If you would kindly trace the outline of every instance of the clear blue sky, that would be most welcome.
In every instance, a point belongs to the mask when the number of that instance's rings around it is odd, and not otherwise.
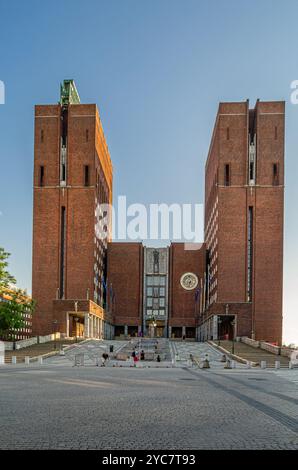
[[[8,1],[0,0],[0,79],[6,84],[6,105],[0,105],[0,155],[1,159],[0,210],[0,245],[12,253],[10,267],[20,287],[31,289],[32,189],[33,150],[33,106],[37,103],[56,103],[59,97],[59,83],[65,78],[74,78],[83,102],[96,102],[99,107],[115,170],[114,186],[116,195],[126,194],[129,202],[202,202],[204,167],[218,102],[250,99],[252,107],[257,97],[263,100],[287,100],[286,165],[285,270],[284,314],[285,318],[285,340],[298,343],[297,269],[298,261],[297,235],[298,167],[298,106],[290,103],[290,82],[298,78],[297,27],[298,1],[238,0],[225,1],[195,0],[116,0]]]

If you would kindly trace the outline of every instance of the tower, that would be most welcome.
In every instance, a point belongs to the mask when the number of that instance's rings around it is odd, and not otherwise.
[[[200,319],[200,329],[201,339],[222,336],[247,336],[260,340],[281,343],[282,331],[283,231],[284,175],[284,102],[262,102],[258,100],[254,109],[249,109],[249,101],[236,103],[220,103],[206,164],[205,177],[205,238],[207,250],[205,286],[204,291],[204,312]]]
[[[102,238],[97,231],[98,222],[105,214],[100,213],[99,205],[103,203],[110,204],[112,200],[112,165],[100,118],[95,104],[81,104],[80,99],[73,80],[65,80],[61,86],[60,103],[53,105],[36,105],[35,110],[34,166],[33,259],[32,296],[38,302],[33,320],[33,330],[35,334],[47,334],[55,330],[70,335],[103,335],[109,321],[104,312],[105,293],[102,280],[105,275],[105,263],[107,244],[110,237],[110,221],[106,220],[106,238]]]

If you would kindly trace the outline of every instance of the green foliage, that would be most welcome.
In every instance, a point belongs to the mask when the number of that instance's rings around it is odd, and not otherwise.
[[[8,267],[8,263],[7,260],[10,255],[9,253],[5,252],[5,251],[1,246],[0,249],[0,295],[3,290],[11,285],[15,285],[16,281],[14,277],[10,275],[6,268]]]
[[[28,298],[25,291],[20,289],[15,289],[16,280],[7,270],[8,263],[7,261],[9,254],[0,247],[0,336],[8,339],[13,338],[14,334],[13,331],[24,327],[25,323],[25,313],[33,313],[35,305],[34,301]],[[8,298],[2,297],[5,292]]]

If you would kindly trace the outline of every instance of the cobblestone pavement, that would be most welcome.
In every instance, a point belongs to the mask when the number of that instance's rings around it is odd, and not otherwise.
[[[139,369],[84,367],[73,368],[62,364],[58,366],[49,362],[41,366],[36,364],[12,366],[8,365],[0,367],[0,449],[203,449],[298,449],[298,389],[297,384],[281,376],[281,372],[241,369],[225,370],[214,367],[208,370],[198,370],[180,367],[168,369]]]

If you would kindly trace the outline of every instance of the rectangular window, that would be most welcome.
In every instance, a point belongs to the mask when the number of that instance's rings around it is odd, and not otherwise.
[[[160,284],[161,286],[165,286],[165,282],[166,280],[164,276],[160,277]]]
[[[159,284],[159,277],[158,276],[154,276],[154,286],[158,286]]]
[[[166,288],[162,287],[160,289],[160,296],[164,297],[165,295],[165,289]]]
[[[279,168],[278,163],[274,163],[273,166],[273,185],[277,186],[278,184],[279,186]]]
[[[253,207],[250,206],[248,210],[248,214],[247,235],[247,301],[250,302],[252,301],[252,291],[253,269]]]
[[[148,309],[147,312],[147,316],[152,316],[152,309]]]
[[[148,307],[152,307],[152,297],[148,297],[147,300],[147,305]]]
[[[40,187],[44,186],[44,166],[40,166],[39,171],[39,185]]]
[[[60,236],[60,284],[59,295],[60,299],[64,299],[64,288],[65,284],[64,280],[65,266],[65,255],[66,233],[66,210],[64,206],[62,206],[61,209],[61,215]]]
[[[229,164],[225,164],[225,168],[224,181],[224,185],[226,186],[230,186],[230,166]]]
[[[84,165],[84,184],[85,186],[89,186],[89,165]]]
[[[152,287],[148,287],[147,290],[147,296],[152,296]]]
[[[147,276],[147,284],[148,286],[152,286],[153,284],[153,277],[151,276]]]
[[[159,306],[161,307],[165,307],[165,298],[160,298],[159,302]]]

